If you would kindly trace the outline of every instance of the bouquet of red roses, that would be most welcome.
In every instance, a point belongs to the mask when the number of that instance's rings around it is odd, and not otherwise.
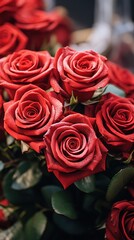
[[[56,9],[52,11],[45,11],[44,8],[45,8],[43,0],[29,0],[31,1],[23,0],[2,0],[0,3],[0,57],[3,57],[9,54],[14,52],[25,48],[32,50],[48,49],[54,52],[55,48],[61,46],[65,46],[69,44],[71,39],[71,33],[73,28],[72,26],[72,22],[67,15],[68,14],[63,13],[63,9]]]
[[[58,49],[54,56],[46,50],[39,51],[28,48],[15,49],[0,59],[0,176],[0,239],[21,240],[31,240],[82,239],[130,240],[134,238],[134,148],[134,74],[110,61],[105,57],[91,50],[81,52],[64,46]],[[28,41],[34,40],[27,34]],[[17,15],[14,19],[18,19],[21,15]],[[16,4],[22,2],[16,0]],[[24,9],[30,9],[29,5]]]

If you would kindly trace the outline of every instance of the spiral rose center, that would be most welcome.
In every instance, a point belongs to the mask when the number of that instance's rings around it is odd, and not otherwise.
[[[72,160],[70,161],[76,161],[84,155],[86,150],[85,151],[86,147],[86,140],[84,135],[83,134],[79,134],[78,132],[73,133],[75,134],[70,134],[70,133],[69,129],[66,133],[68,132],[68,134],[61,139],[63,140],[59,139],[60,143],[60,150],[63,154],[66,157],[70,159]]]
[[[66,145],[67,149],[73,150],[78,148],[79,147],[79,143],[78,139],[74,137],[69,137],[71,138],[67,138],[66,141]]]
[[[31,108],[27,110],[26,115],[29,117],[33,117],[38,114],[38,110],[34,108]]]
[[[24,57],[26,58],[21,59],[17,64],[18,69],[21,70],[25,70],[30,68],[33,64],[32,60],[28,58]]]
[[[82,63],[81,61],[79,65],[80,67],[80,68],[84,69],[88,69],[89,67],[89,63],[86,61],[82,61]]]
[[[40,116],[41,109],[42,109],[40,105],[41,104],[29,102],[24,102],[23,105],[22,103],[18,109],[18,114],[21,120],[22,119],[26,119],[30,121],[31,122],[32,120],[33,122],[36,117],[37,119],[37,116]],[[28,107],[27,105],[28,103]]]
[[[88,64],[84,63],[86,64],[81,64],[81,68],[86,69],[88,68]]]
[[[125,113],[127,112],[124,112],[120,110],[116,112],[114,116],[114,119],[118,121],[119,120],[121,120],[126,121],[128,118],[127,114]]]

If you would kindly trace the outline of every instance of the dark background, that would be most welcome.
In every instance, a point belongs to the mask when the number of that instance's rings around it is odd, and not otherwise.
[[[95,0],[56,0],[56,5],[61,5],[67,8],[69,15],[80,28],[87,27],[91,27],[93,23],[94,19],[94,12]],[[134,0],[130,0],[131,6],[131,15],[133,22],[134,20]],[[121,5],[121,1],[123,0],[118,0],[120,3]]]

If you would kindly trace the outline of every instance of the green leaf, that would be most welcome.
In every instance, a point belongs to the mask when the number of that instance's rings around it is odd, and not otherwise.
[[[97,199],[94,205],[94,209],[97,213],[96,217],[95,222],[97,228],[102,226],[104,223],[106,219],[107,213],[109,212],[110,204],[111,203],[109,203],[105,200],[100,198],[98,199]]]
[[[20,223],[20,228],[18,225],[18,229],[14,235],[12,239],[13,240],[25,240],[24,231],[22,223]],[[16,225],[15,228],[16,230]]]
[[[35,196],[34,192],[30,189],[25,190],[17,191],[11,188],[13,181],[13,176],[15,172],[15,170],[12,170],[6,174],[3,181],[3,188],[5,199],[6,197],[9,201],[10,202],[15,205],[20,205],[28,203],[31,203],[35,201]]]
[[[52,185],[48,185],[44,187],[41,189],[41,190],[43,197],[45,201],[49,207],[53,207],[52,206],[51,200],[54,193],[62,190],[62,188],[57,186]]]
[[[92,192],[94,193],[84,194],[82,204],[82,209],[87,212],[91,212],[91,211],[94,207],[94,203],[96,200],[97,199],[101,197],[101,196],[96,193],[96,192]]]
[[[95,189],[95,187],[94,176],[88,176],[74,183],[77,188],[82,191],[86,193],[90,193],[94,191]]]
[[[125,93],[124,90],[123,90],[120,88],[112,84],[108,84],[107,88],[105,92],[106,93],[110,92],[116,95],[120,96],[125,97]]]
[[[40,180],[42,176],[42,174],[40,170],[37,162],[31,161],[33,162],[24,162],[19,165],[17,170],[15,172],[13,176],[14,182],[13,180],[12,187],[13,189],[17,190],[21,190],[30,188],[36,185]]]
[[[68,234],[73,235],[79,236],[83,234],[85,235],[90,229],[89,222],[85,222],[82,220],[78,220],[80,219],[76,220],[70,219],[64,216],[60,215],[54,213],[53,216],[53,220],[58,227]]]
[[[78,97],[76,96],[75,98],[73,91],[70,99],[70,105],[74,105],[78,103]]]
[[[123,162],[127,164],[128,164],[132,161],[134,152],[134,149],[130,154],[127,160],[125,161]]]
[[[60,214],[72,219],[76,219],[77,217],[77,212],[74,206],[74,202],[73,201],[72,196],[68,191],[62,190],[64,191],[59,191],[54,193],[52,196],[52,206],[54,211],[58,214]]]
[[[106,196],[107,201],[113,201],[123,188],[127,185],[130,180],[134,178],[134,168],[132,167],[127,167],[123,169],[122,169],[116,174],[114,176],[111,181],[107,191]]]
[[[1,160],[0,162],[0,170],[1,172],[4,168],[4,164]]]
[[[25,239],[30,240],[40,240],[42,235],[44,232],[46,228],[47,224],[47,219],[45,215],[42,212],[38,212],[34,214],[27,222],[24,229]]]

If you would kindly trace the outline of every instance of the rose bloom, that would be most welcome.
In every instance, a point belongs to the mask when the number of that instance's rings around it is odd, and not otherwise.
[[[70,43],[71,30],[72,30],[69,19],[66,17],[62,16],[56,11],[46,12],[42,10],[33,9],[29,10],[27,10],[23,9],[18,12],[16,12],[15,18],[16,22],[16,26],[22,30],[28,37],[29,41],[28,46],[29,49],[35,50],[39,50],[43,48],[43,44],[49,43],[51,36],[55,36],[55,37],[60,44],[65,45]]]
[[[16,0],[16,2],[17,6],[21,8],[22,10],[22,8],[26,10],[37,9],[42,9],[43,11],[44,7],[44,1],[42,0],[29,0],[31,1],[23,0]]]
[[[1,87],[5,88],[8,93],[10,98],[13,98],[16,90],[22,86],[31,83],[37,85],[42,88],[46,90],[50,87],[49,81],[49,77],[52,69],[52,65],[53,59],[47,51],[35,52],[36,51],[25,50],[21,50],[16,52],[15,52],[0,60],[0,83]]]
[[[0,229],[3,229],[7,227],[8,229],[9,225],[9,222],[6,215],[4,211],[4,208],[2,207],[7,207],[9,205],[9,201],[6,199],[4,199],[0,201]]]
[[[106,59],[102,56],[91,50],[82,52],[79,52],[68,47],[64,47],[66,48],[60,48],[57,52],[55,56],[54,62],[55,76],[50,82],[52,87],[53,87],[56,92],[60,92],[66,98],[69,100],[73,93],[76,98],[78,98],[78,102],[83,102],[87,101],[92,98],[94,94],[106,87],[106,84],[107,86],[109,80],[108,75],[108,70],[106,65],[105,62]]]
[[[4,127],[7,132],[13,137],[18,140],[24,141],[26,143],[33,149],[38,152],[44,147],[43,137],[44,133],[48,130],[52,123],[56,122],[62,114],[63,107],[61,102],[57,98],[53,92],[48,93],[43,90],[35,85],[31,84],[24,86],[17,90],[15,95],[14,100],[4,103],[5,116],[4,119]]]
[[[13,51],[18,51],[25,48],[27,43],[27,37],[17,28],[13,25],[9,23],[6,23],[1,26],[0,27],[0,57],[3,57],[9,54],[15,52]]]
[[[4,24],[3,23],[10,20],[14,13],[16,9],[16,1],[14,0],[1,0],[0,3],[0,24]]]
[[[106,63],[108,67],[109,71],[110,83],[111,83],[116,86],[124,90],[126,94],[127,95],[131,95],[134,91],[134,74],[132,73],[127,69],[122,67],[117,64],[110,61],[107,61]]]
[[[105,170],[105,162],[107,150],[101,142],[96,136],[95,132],[92,125],[92,120],[85,116],[78,113],[72,113],[65,117],[59,122],[51,125],[50,129],[48,131],[44,136],[45,150],[45,154],[47,165],[48,171],[54,173],[55,175],[65,188],[76,181],[81,179],[85,177]]]
[[[58,22],[57,23],[56,27],[52,30],[49,31],[48,34],[51,41],[51,37],[52,35],[52,39],[54,35],[56,42],[57,43],[63,47],[64,47],[70,44],[71,42],[71,36],[73,29],[73,24],[69,18],[69,17],[61,15],[60,16],[60,12],[56,11],[55,11],[51,12],[52,16],[56,15],[55,16],[55,18],[54,22]]]
[[[134,143],[134,105],[129,99],[117,96],[113,94],[109,93],[104,95],[103,96],[100,101],[96,106],[95,111],[96,119],[96,123],[99,134],[99,135],[109,150],[110,151],[114,153],[121,153],[125,152],[130,154],[133,149]],[[93,107],[91,110],[93,111]]]
[[[106,225],[106,239],[109,240],[116,240],[114,239],[123,240],[130,240],[134,239],[134,201],[131,201],[129,202],[125,200],[124,201],[116,202],[113,206],[107,220]]]
[[[4,134],[4,115],[3,104],[3,100],[1,94],[0,96],[0,141],[3,140]]]

